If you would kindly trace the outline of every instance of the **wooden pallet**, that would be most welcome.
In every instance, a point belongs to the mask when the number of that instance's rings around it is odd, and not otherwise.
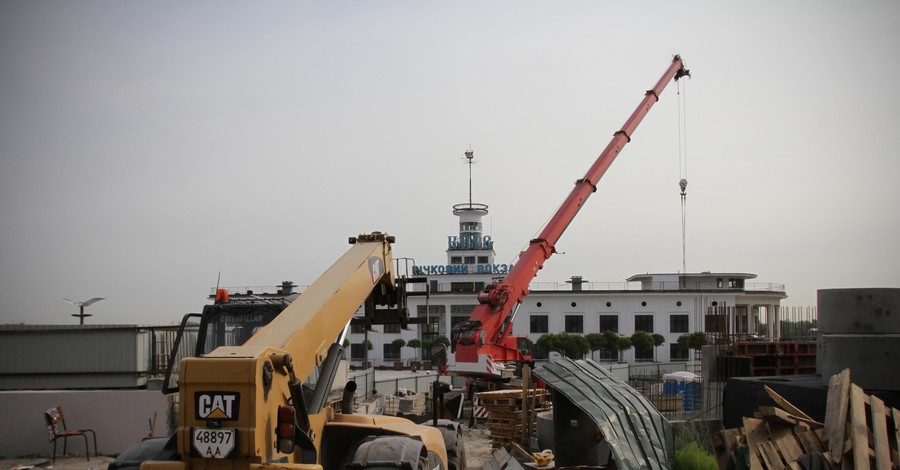
[[[512,444],[522,442],[526,435],[534,435],[535,417],[536,413],[552,409],[549,392],[545,389],[526,389],[522,390],[502,390],[476,393],[479,406],[483,406],[487,412],[487,425],[492,444],[496,447],[507,447]],[[524,432],[529,429],[525,426],[530,426],[531,433]]]
[[[742,428],[723,430],[713,436],[719,468],[725,469],[736,448],[747,445],[751,469],[801,469],[797,461],[805,453],[819,452],[834,468],[887,470],[900,468],[900,410],[886,407],[878,397],[866,395],[861,388],[850,382],[850,371],[848,369],[830,378],[825,423],[816,422],[792,404],[766,386],[766,391],[780,407],[762,406],[754,417],[744,417]]]

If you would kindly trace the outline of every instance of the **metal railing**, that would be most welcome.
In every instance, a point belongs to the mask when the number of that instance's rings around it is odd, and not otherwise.
[[[677,281],[644,283],[640,282],[592,282],[586,281],[580,284],[580,291],[592,292],[619,291],[707,291],[715,290],[732,291],[782,293],[786,292],[784,284],[774,283],[746,283],[740,287],[720,286],[715,282],[694,282],[682,283]],[[438,283],[413,285],[408,287],[409,292],[423,292],[427,289],[432,293],[475,293],[481,290],[474,281],[468,288],[463,288],[464,282],[442,282]],[[573,288],[571,282],[545,282],[533,282],[529,284],[529,290],[533,292],[579,291]]]

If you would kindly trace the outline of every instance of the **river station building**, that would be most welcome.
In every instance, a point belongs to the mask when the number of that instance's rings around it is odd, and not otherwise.
[[[633,275],[622,282],[590,282],[576,275],[564,282],[533,282],[514,319],[513,335],[528,337],[534,343],[545,333],[590,334],[609,330],[628,336],[637,331],[661,334],[666,342],[649,353],[638,354],[632,349],[625,351],[620,358],[626,362],[676,362],[689,360],[688,351],[678,346],[678,338],[685,333],[704,331],[713,334],[727,330],[755,333],[761,323],[776,324],[781,301],[787,297],[783,284],[754,283],[755,274],[735,272],[722,273],[703,272],[699,273],[650,273]],[[494,241],[483,233],[482,219],[488,212],[488,205],[469,202],[453,206],[453,214],[459,218],[459,235],[448,236],[445,264],[412,266],[412,275],[427,277],[427,283],[418,285],[428,289],[430,295],[409,297],[410,317],[428,317],[427,324],[411,325],[405,331],[398,325],[376,326],[373,331],[354,325],[349,335],[351,364],[361,365],[365,358],[376,367],[410,363],[422,359],[423,351],[407,347],[398,347],[394,340],[430,342],[442,335],[450,339],[452,326],[468,319],[477,304],[476,295],[484,286],[509,273],[513,265],[495,263]],[[604,351],[595,351],[589,357],[602,361],[619,361]],[[535,359],[545,359],[549,355],[535,348]],[[451,371],[455,362],[452,352],[449,357]],[[372,344],[369,351],[364,350],[367,341]]]

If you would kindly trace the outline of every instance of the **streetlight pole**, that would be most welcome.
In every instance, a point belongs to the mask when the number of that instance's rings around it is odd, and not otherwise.
[[[62,300],[71,303],[79,308],[79,313],[71,315],[75,317],[78,317],[80,322],[80,326],[84,326],[84,318],[87,317],[92,316],[92,314],[85,314],[85,307],[105,299],[101,297],[95,297],[85,301],[75,301],[68,299],[63,298],[59,300]]]

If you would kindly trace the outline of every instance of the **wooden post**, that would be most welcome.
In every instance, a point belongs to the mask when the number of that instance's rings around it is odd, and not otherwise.
[[[523,422],[522,435],[522,444],[524,444],[526,448],[530,448],[531,428],[531,421],[529,401],[529,391],[531,387],[531,367],[527,364],[523,364],[522,369],[522,418]]]

